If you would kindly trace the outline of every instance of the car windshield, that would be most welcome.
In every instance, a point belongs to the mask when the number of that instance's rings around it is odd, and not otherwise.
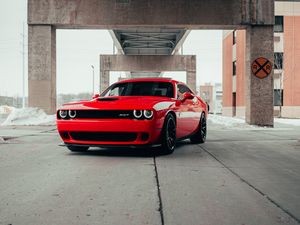
[[[107,90],[101,94],[101,97],[114,96],[153,96],[168,97],[173,98],[174,96],[173,86],[172,83],[168,82],[125,82],[123,83],[118,83],[114,85],[113,85]]]

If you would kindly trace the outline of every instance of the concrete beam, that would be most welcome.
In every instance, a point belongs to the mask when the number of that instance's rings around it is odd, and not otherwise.
[[[246,81],[246,122],[250,124],[264,126],[273,126],[274,122],[273,113],[273,69],[269,76],[263,79],[258,78],[254,76],[251,70],[251,65],[254,60],[260,57],[268,58],[273,64],[274,60],[274,55],[273,51],[274,47],[274,42],[273,37],[274,35],[273,26],[251,26],[253,27],[248,27],[246,37]]]
[[[186,39],[190,33],[191,32],[190,30],[186,30],[183,35],[179,37],[180,39],[177,43],[172,53],[172,55],[175,54],[179,54],[179,50],[182,46]]]
[[[119,71],[142,72],[155,72],[178,71],[186,71],[187,83],[191,89],[196,90],[196,55],[177,55],[167,56],[163,55],[159,56],[149,55],[138,56],[112,55],[100,55],[100,88],[101,92],[107,88],[109,84],[109,71]]]
[[[159,27],[164,26],[189,29],[199,29],[203,28],[210,29],[226,29],[241,27],[252,24],[259,24],[272,25],[274,21],[274,0],[216,0],[212,1],[202,0],[163,0],[98,0],[87,0],[83,1],[79,0],[66,1],[48,0],[28,0],[28,24],[51,24],[58,27],[75,28],[93,28],[112,29],[124,27],[150,26]]]
[[[113,43],[117,50],[117,54],[124,54],[123,48],[122,47],[117,37],[116,36],[115,32],[113,30],[109,30],[109,34],[110,34],[113,41]]]
[[[36,26],[29,26],[28,31],[28,74],[29,96],[29,107],[37,107],[45,110],[46,113],[51,114],[55,114],[56,110],[56,32],[54,26],[46,25],[40,25]]]

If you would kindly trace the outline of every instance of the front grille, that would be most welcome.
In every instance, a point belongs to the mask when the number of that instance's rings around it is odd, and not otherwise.
[[[132,110],[76,110],[76,118],[89,119],[89,118],[102,119],[134,119],[133,112]]]
[[[69,132],[70,136],[75,140],[82,141],[90,141],[109,142],[128,142],[135,141],[137,137],[137,133],[133,132]]]

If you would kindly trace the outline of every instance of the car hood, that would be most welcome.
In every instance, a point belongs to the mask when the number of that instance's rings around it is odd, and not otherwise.
[[[152,109],[161,110],[169,107],[176,102],[172,99],[167,97],[148,97],[142,96],[144,97],[128,96],[119,96],[117,97],[102,97],[88,101],[81,101],[65,104],[59,109],[72,109],[76,110],[85,109],[91,109],[114,110],[120,110],[125,109],[123,110],[146,109]]]

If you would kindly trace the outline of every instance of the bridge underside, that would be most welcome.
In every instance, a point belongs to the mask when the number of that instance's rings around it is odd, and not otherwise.
[[[259,79],[252,75],[250,64],[258,57],[264,57],[273,62],[273,44],[274,0],[216,0],[212,1],[200,0],[164,0],[114,0],[110,1],[104,0],[87,0],[83,1],[77,0],[69,1],[43,0],[28,0],[28,15],[29,35],[28,42],[29,57],[28,62],[29,78],[29,105],[42,108],[48,113],[54,113],[56,109],[56,47],[55,32],[56,28],[65,29],[110,29],[120,54],[124,54],[126,58],[130,56],[146,56],[150,55],[159,57],[168,56],[170,61],[176,62],[176,53],[184,40],[188,30],[197,29],[246,29],[247,33],[246,74],[246,121],[251,124],[273,126],[273,71],[266,79]],[[154,69],[150,71],[161,72]]]
[[[177,45],[184,36],[185,36],[186,30],[180,29],[171,29],[149,28],[138,28],[134,29],[121,29],[113,30],[113,33],[118,42],[118,46],[121,46],[122,52],[126,55],[171,55],[175,50]]]
[[[145,56],[150,55],[170,55],[177,54],[182,44],[189,33],[190,32],[184,29],[160,28],[126,28],[109,31],[114,41],[114,43],[117,48],[119,54],[128,55],[128,56],[137,55]],[[161,71],[157,71],[154,64],[151,71],[134,71],[130,70],[127,74],[128,78],[147,77],[158,77],[162,75]],[[107,78],[104,77],[104,73],[101,72],[100,76],[102,80],[106,81],[108,82],[101,82],[100,91],[104,90],[109,84],[109,77]],[[194,79],[196,80],[196,75]],[[194,89],[196,87],[191,87]]]

